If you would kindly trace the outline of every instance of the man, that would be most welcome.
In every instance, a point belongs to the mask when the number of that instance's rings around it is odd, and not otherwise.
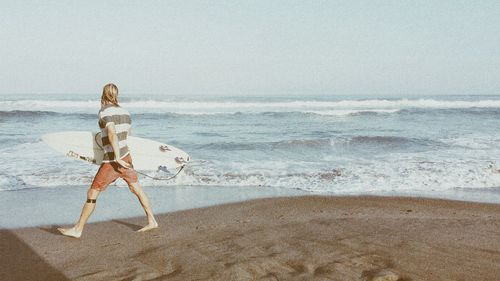
[[[66,229],[62,228],[57,229],[64,235],[79,238],[88,219],[93,212],[95,208],[96,201],[100,193],[105,190],[107,186],[119,178],[124,179],[127,183],[131,192],[137,196],[146,214],[149,223],[138,231],[140,232],[147,231],[158,227],[150,206],[149,200],[139,183],[137,174],[133,168],[131,156],[127,144],[127,137],[130,133],[131,129],[131,117],[127,110],[119,106],[118,101],[118,89],[116,85],[112,84],[107,84],[103,89],[103,93],[101,99],[101,109],[98,114],[99,118],[99,126],[101,130],[101,136],[104,152],[104,160],[95,176],[91,186],[87,193],[87,200],[83,207],[80,218],[76,224],[71,228]]]

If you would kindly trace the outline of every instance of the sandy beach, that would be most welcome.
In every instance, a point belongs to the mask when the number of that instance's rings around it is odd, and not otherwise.
[[[340,197],[303,196],[299,197],[261,199],[164,214],[157,217],[161,228],[147,233],[135,233],[145,221],[143,217],[108,221],[88,224],[81,239],[70,238],[57,234],[56,225],[2,230],[0,242],[2,251],[0,275],[3,280],[500,280],[500,205],[431,199],[386,197]]]

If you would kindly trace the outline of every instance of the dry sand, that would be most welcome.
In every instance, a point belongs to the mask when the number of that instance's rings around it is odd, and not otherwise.
[[[7,280],[500,280],[500,205],[414,198],[305,196],[301,197],[263,199],[166,214],[157,217],[161,228],[147,233],[134,233],[145,221],[145,217],[88,224],[81,239],[70,238],[59,235],[54,226],[8,230],[1,230],[1,259],[0,280]],[[98,205],[96,211],[106,207]]]

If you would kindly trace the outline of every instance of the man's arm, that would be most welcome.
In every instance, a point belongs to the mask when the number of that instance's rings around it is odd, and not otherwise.
[[[106,124],[107,134],[108,138],[113,149],[115,156],[115,158],[116,160],[121,158],[118,140],[118,138],[116,134],[116,130],[114,122],[109,122]]]
[[[114,122],[109,122],[106,124],[107,134],[108,137],[114,153],[116,162],[122,166],[130,169],[130,165],[121,159],[121,157],[119,145],[118,138],[116,134],[116,130]]]

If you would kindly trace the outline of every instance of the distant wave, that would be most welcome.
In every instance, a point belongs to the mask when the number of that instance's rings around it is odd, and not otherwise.
[[[422,99],[402,99],[396,100],[376,99],[368,100],[315,101],[256,102],[236,101],[173,101],[151,100],[134,100],[122,102],[123,106],[135,113],[165,113],[188,114],[213,114],[244,113],[283,112],[299,112],[323,115],[343,115],[394,113],[404,109],[470,109],[479,108],[500,109],[500,100],[481,100],[477,101]],[[46,111],[64,113],[95,113],[100,106],[98,100],[77,101],[59,100],[7,100],[0,102],[0,111]]]
[[[322,112],[320,111],[309,111],[305,110],[303,111],[294,111],[272,112],[193,112],[185,112],[181,113],[175,112],[140,112],[133,115],[141,117],[139,116],[161,115],[170,117],[189,116],[200,116],[198,117],[217,115],[241,115],[245,114],[256,115],[262,115],[274,117],[288,117],[296,115],[297,116],[304,115],[315,116],[313,115],[322,116],[343,116],[372,115],[396,113],[400,110],[331,110]],[[26,117],[47,116],[70,115],[76,115],[84,117],[90,117],[95,118],[96,113],[70,112],[45,111],[33,110],[34,111],[26,110],[20,110],[4,111],[0,110],[0,117]]]
[[[430,114],[428,113],[436,114],[449,115],[454,114],[459,115],[464,114],[482,116],[496,115],[500,115],[500,108],[496,107],[471,107],[467,108],[409,108],[401,109],[398,113],[403,115],[408,114]]]
[[[55,116],[60,114],[60,113],[49,111],[42,111],[34,110],[36,111],[20,110],[13,110],[11,111],[0,111],[0,117],[28,117],[47,116]]]
[[[227,151],[230,150],[273,150],[275,149],[290,150],[295,153],[298,150],[312,149],[329,147],[333,144],[332,139],[328,138],[319,138],[317,139],[296,139],[286,140],[271,142],[249,142],[245,143],[241,142],[215,142],[201,145],[196,149],[219,150]]]
[[[351,146],[366,147],[375,148],[379,153],[383,153],[385,148],[394,150],[395,149],[401,149],[406,152],[415,151],[430,150],[438,148],[448,147],[448,145],[442,142],[428,139],[420,138],[412,138],[396,136],[357,136],[350,138],[346,143]]]
[[[441,142],[427,139],[411,138],[395,136],[354,136],[350,137],[317,138],[305,139],[293,139],[271,142],[216,142],[200,145],[195,149],[220,150],[224,151],[245,150],[273,150],[278,149],[295,153],[299,153],[312,149],[328,149],[334,147],[341,148],[347,146],[351,146],[381,148],[387,147],[408,149],[412,147],[416,149],[426,147],[430,148],[448,146],[448,144]],[[382,149],[380,152],[383,153]]]
[[[356,136],[352,138],[351,138],[349,142],[351,144],[369,144],[378,145],[376,144],[383,145],[387,144],[394,145],[398,145],[410,143],[415,143],[417,142],[422,144],[423,140],[409,138],[405,137],[393,136]]]

